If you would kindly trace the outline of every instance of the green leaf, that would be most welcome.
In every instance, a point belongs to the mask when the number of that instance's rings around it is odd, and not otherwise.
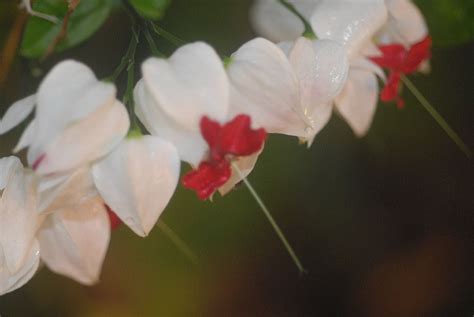
[[[165,11],[170,4],[171,0],[129,0],[130,3],[139,14],[143,17],[147,19],[156,20],[161,19],[164,15]]]
[[[60,42],[56,48],[57,52],[73,47],[81,43],[90,37],[101,27],[108,17],[112,8],[113,2],[109,0],[83,0],[78,5],[69,20],[67,36]],[[31,58],[37,58],[43,56],[46,51],[60,32],[61,28],[61,23],[55,24],[37,17],[29,17],[22,43],[20,52],[23,56]],[[34,10],[62,18],[67,12],[67,3],[63,0],[38,0],[34,2]]]
[[[462,44],[470,41],[474,39],[474,1],[470,0],[415,0],[425,17],[435,44],[437,46],[442,46]]]

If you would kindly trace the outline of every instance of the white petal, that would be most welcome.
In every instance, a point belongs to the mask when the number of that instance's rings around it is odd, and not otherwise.
[[[259,156],[263,152],[263,147],[259,152],[249,156],[243,157],[239,157],[233,162],[231,178],[222,186],[219,189],[220,194],[224,195],[228,193],[239,183],[251,173],[254,168]],[[238,172],[236,169],[237,166]]]
[[[232,61],[227,70],[231,84],[231,105],[228,118],[232,118],[239,114],[246,114],[250,115],[255,126],[262,127],[270,133],[280,133],[300,136],[306,125],[304,121],[298,116],[299,107],[299,83],[286,56],[275,44],[261,38],[257,38],[243,45],[237,52],[232,55]]]
[[[344,48],[339,44],[333,41],[325,40],[311,41],[305,38],[299,38],[290,54],[290,60],[300,82],[301,111],[308,119],[312,128],[312,134],[316,133],[328,122],[331,111],[329,106],[333,98],[339,94],[344,84],[347,77],[348,67],[348,63]]]
[[[34,141],[36,130],[36,121],[35,119],[31,121],[23,132],[21,136],[19,141],[15,147],[12,153],[16,153],[31,145]]]
[[[23,168],[23,166],[19,158],[14,156],[10,156],[8,157],[0,158],[0,195],[2,190],[6,187],[8,183],[15,174],[20,172]]]
[[[378,95],[378,86],[376,76],[371,72],[363,70],[351,68],[346,85],[341,93],[335,100],[336,108],[340,114],[348,123],[356,135],[360,137],[364,136],[370,127],[376,110]]]
[[[297,38],[304,32],[304,25],[295,15],[282,5],[275,0],[257,0],[252,7],[250,13],[250,20],[254,29],[258,34],[267,38],[275,42],[295,40]],[[319,0],[289,0],[288,2],[294,5],[294,6],[308,21]]]
[[[170,143],[157,137],[148,136],[138,138],[126,139],[111,153],[93,167],[93,172],[95,183],[106,204],[116,213],[118,217],[134,231],[138,236],[146,236],[151,231],[170,200],[176,188],[179,179],[180,167],[180,161],[176,148]]]
[[[350,65],[350,69],[359,70],[363,70],[376,74],[381,80],[385,81],[386,77],[384,71],[377,65],[368,59],[366,58],[360,58],[353,60]]]
[[[204,43],[199,42],[185,45],[180,48],[168,59],[151,58],[144,62],[142,68],[145,87],[152,95],[156,104],[167,115],[168,119],[172,120],[183,129],[194,131],[199,131],[199,123],[202,117],[206,115],[215,120],[222,121],[226,118],[229,100],[229,86],[226,74],[221,60],[213,48]]]
[[[79,120],[83,119],[106,105],[112,105],[115,100],[115,94],[116,90],[113,84],[98,81],[92,71],[85,65],[74,61],[69,60],[60,63],[51,70],[40,85],[37,95],[36,119],[37,123],[34,145],[30,149],[33,153],[34,159],[37,159],[42,153],[45,147],[65,129]]]
[[[34,240],[26,258],[21,268],[17,272],[13,273],[10,272],[5,264],[5,260],[1,245],[0,246],[0,296],[13,291],[21,287],[25,284],[31,279],[38,269],[40,262],[40,258],[39,245],[37,240]]]
[[[135,111],[137,116],[151,134],[162,138],[174,144],[178,150],[179,155],[181,160],[186,161],[196,168],[205,156],[208,150],[208,146],[202,137],[199,131],[191,131],[183,129],[175,124],[173,120],[168,119],[168,117],[154,101],[151,95],[147,90],[142,81],[138,82],[135,88],[134,93],[135,102],[136,106]]]
[[[43,175],[53,173],[65,171],[69,170],[95,160],[105,155],[117,145],[124,137],[128,131],[130,122],[126,108],[120,102],[116,101],[112,106],[107,105],[100,108],[86,118],[66,128],[45,150],[44,157],[35,172]],[[33,164],[32,160],[28,163]]]
[[[408,0],[386,0],[386,4],[389,12],[389,18],[385,28],[382,32],[380,39],[381,43],[401,43],[405,45],[411,45],[423,39],[427,34],[427,27],[422,14],[413,2]]]
[[[15,127],[25,119],[33,111],[36,101],[36,95],[31,96],[27,97],[16,102],[12,105],[8,109],[4,116],[0,121],[0,135],[5,133]]]
[[[51,214],[44,223],[38,234],[41,250],[41,258],[52,271],[69,277],[83,284],[89,285],[97,282],[99,277],[108,246],[110,237],[110,222],[105,208],[101,199],[81,205],[75,208]]]
[[[383,0],[347,0],[343,1],[327,0],[321,0],[315,9],[311,19],[311,24],[318,38],[334,40],[344,45],[348,51],[349,58],[352,58],[372,37],[385,22],[387,18],[387,11]]]
[[[22,266],[28,254],[34,239],[37,230],[41,223],[42,219],[36,212],[36,182],[33,174],[25,171],[21,165],[13,160],[9,160],[8,167],[11,169],[6,181],[4,189],[0,199],[0,246],[2,247],[5,259],[5,263],[9,271],[13,273],[17,272]]]
[[[83,204],[92,199],[96,198],[98,194],[94,184],[91,168],[88,165],[74,170],[71,174],[50,176],[41,178],[39,186],[39,196],[40,200],[38,206],[38,212],[44,212],[48,213],[57,212],[61,209],[68,209],[77,205]]]

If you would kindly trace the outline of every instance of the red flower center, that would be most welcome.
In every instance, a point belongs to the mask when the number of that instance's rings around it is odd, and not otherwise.
[[[375,63],[381,67],[388,69],[390,73],[389,77],[385,86],[381,93],[381,100],[386,102],[394,100],[396,101],[399,108],[404,107],[404,101],[399,95],[401,78],[402,74],[410,74],[416,72],[417,70],[423,62],[431,57],[431,48],[432,40],[429,35],[422,40],[416,43],[407,50],[402,44],[394,44],[378,46],[383,56],[373,57],[369,58]]]
[[[245,115],[238,115],[234,119],[223,125],[204,116],[201,120],[200,125],[201,132],[209,147],[209,158],[201,163],[198,168],[190,172],[183,177],[183,183],[184,187],[195,191],[201,200],[205,200],[212,196],[213,193],[230,179],[232,173],[231,168],[231,162],[235,157],[248,156],[258,152],[262,147],[266,138],[266,133],[264,129],[259,129],[255,130],[251,129],[251,120],[249,116]]]

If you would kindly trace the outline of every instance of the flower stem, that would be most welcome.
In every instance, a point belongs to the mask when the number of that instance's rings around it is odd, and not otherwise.
[[[149,27],[146,27],[143,32],[148,43],[150,50],[153,54],[154,55],[158,57],[163,57],[166,55],[160,51],[156,45],[156,44],[148,28]]]
[[[297,267],[301,276],[307,272],[304,268],[300,260],[296,254],[294,250],[286,238],[284,234],[269,211],[265,204],[247,178],[243,176],[240,170],[237,165],[233,163],[232,165],[235,170],[242,178],[244,183],[264,214],[267,218],[271,225],[283,244],[293,261]]]
[[[310,24],[302,14],[296,9],[294,5],[290,3],[286,0],[277,0],[278,2],[296,16],[300,19],[304,26],[304,29],[303,36],[308,38],[311,39],[315,39],[317,38]]]
[[[401,79],[405,85],[412,93],[420,103],[425,109],[441,127],[451,139],[466,156],[470,159],[472,158],[472,152],[466,144],[444,119],[416,87],[405,75],[401,75]]]
[[[164,222],[160,219],[157,224],[157,226],[173,243],[183,254],[191,262],[196,265],[199,263],[198,258],[191,250],[183,240]]]
[[[152,31],[156,33],[159,36],[165,39],[171,43],[172,44],[179,47],[187,43],[183,40],[174,35],[160,27],[154,23],[150,21],[147,21],[148,26],[150,27]]]

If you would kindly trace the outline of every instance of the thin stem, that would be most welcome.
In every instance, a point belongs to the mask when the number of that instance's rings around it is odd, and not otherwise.
[[[296,16],[300,19],[304,26],[304,30],[303,35],[304,36],[311,39],[316,39],[316,36],[310,24],[302,14],[296,9],[294,5],[290,3],[286,0],[277,0],[278,2]]]
[[[194,264],[197,265],[199,264],[198,258],[191,250],[183,240],[165,223],[161,220],[159,220],[157,224],[157,226],[173,243],[183,254],[189,260]]]
[[[134,23],[132,30],[132,38],[130,50],[127,54],[129,58],[128,57],[127,76],[127,85],[123,100],[124,103],[127,107],[131,121],[130,130],[131,133],[135,133],[140,130],[137,121],[134,109],[133,91],[135,83],[134,79],[135,73],[135,57],[136,49],[139,43],[140,31]]]
[[[161,57],[165,56],[165,54],[160,51],[156,45],[156,44],[148,28],[146,27],[143,32],[148,43],[148,45],[152,53],[156,56]]]
[[[176,46],[181,46],[185,44],[186,44],[186,42],[160,27],[154,23],[148,20],[148,24],[151,29],[152,30],[159,36],[165,39],[171,43]]]
[[[240,170],[237,165],[233,163],[232,165],[234,169],[239,175],[243,180],[244,183],[255,200],[270,223],[276,233],[282,242],[285,248],[291,257],[298,269],[301,275],[307,272],[304,268],[301,262],[280,228],[264,203],[256,191],[247,178],[243,176]]]
[[[117,67],[114,72],[108,79],[109,80],[113,82],[115,82],[117,79],[126,68],[129,67],[132,58],[134,59],[136,48],[139,42],[139,35],[136,29],[136,28],[135,24],[132,28],[132,36],[129,45],[125,54],[122,58],[119,65]]]
[[[420,103],[425,109],[433,118],[447,134],[451,139],[470,160],[472,157],[472,152],[466,144],[437,111],[416,87],[406,76],[402,75],[401,79],[405,85],[412,93],[417,99]]]

